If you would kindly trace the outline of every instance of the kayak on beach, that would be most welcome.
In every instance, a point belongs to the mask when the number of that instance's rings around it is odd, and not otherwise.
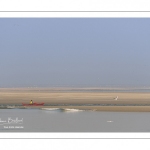
[[[22,103],[23,106],[43,106],[45,104],[43,103],[36,103],[30,104]]]

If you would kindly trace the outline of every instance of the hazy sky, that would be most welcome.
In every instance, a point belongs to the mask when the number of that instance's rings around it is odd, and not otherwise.
[[[43,19],[35,18],[22,19],[10,18],[6,19],[1,18],[0,21],[0,87],[9,87],[48,86],[124,86],[150,86],[150,19],[135,19],[131,18],[129,19],[111,18],[106,19],[99,18],[75,19],[68,19],[62,18],[57,19],[47,18]]]

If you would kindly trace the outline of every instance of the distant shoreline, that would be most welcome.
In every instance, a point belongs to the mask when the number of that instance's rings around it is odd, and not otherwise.
[[[47,91],[52,92],[50,91],[54,91],[58,92],[57,91],[61,92],[66,91],[77,91],[81,92],[79,91],[92,92],[150,92],[150,87],[27,87],[15,88],[17,87],[13,88],[14,87],[10,88],[0,88],[0,92],[5,91]]]

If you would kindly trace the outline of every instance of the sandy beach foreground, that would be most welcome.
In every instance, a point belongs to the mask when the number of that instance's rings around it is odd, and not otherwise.
[[[35,102],[44,102],[46,105],[41,107],[52,108],[57,107],[54,105],[59,105],[59,108],[84,109],[82,110],[106,111],[135,112],[150,112],[150,92],[145,92],[122,89],[110,89],[90,88],[1,88],[0,91],[0,105],[7,105],[5,104],[12,105],[25,103],[29,103],[31,99]],[[118,99],[114,98],[118,97]],[[50,105],[52,106],[47,106]]]

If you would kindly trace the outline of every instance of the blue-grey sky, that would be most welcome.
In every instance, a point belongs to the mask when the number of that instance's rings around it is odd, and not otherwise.
[[[150,19],[142,18],[144,19],[136,18],[137,19],[129,18],[85,18],[41,18],[0,18],[0,87],[21,87],[36,86],[40,87],[65,86],[150,86]]]

